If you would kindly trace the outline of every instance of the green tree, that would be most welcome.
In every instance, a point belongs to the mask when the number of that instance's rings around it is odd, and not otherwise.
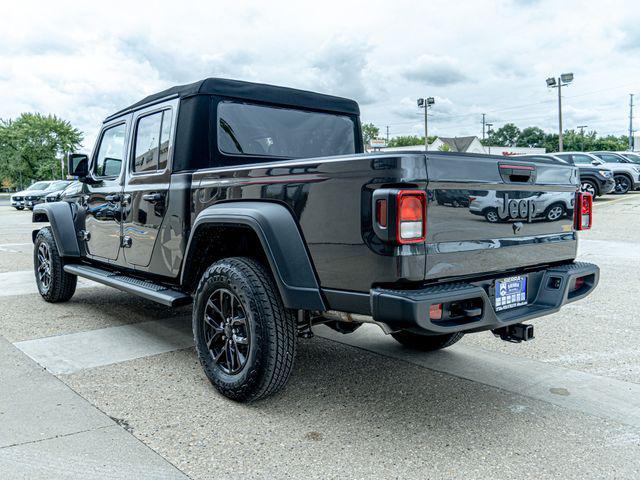
[[[391,139],[388,144],[389,147],[419,146],[424,146],[424,136],[409,135],[407,136],[398,136]],[[433,143],[437,137],[435,136],[429,136],[429,144]]]
[[[83,137],[82,133],[67,121],[60,119],[54,115],[44,115],[37,113],[24,113],[14,120],[0,120],[0,179],[6,179],[11,183],[16,184],[21,188],[28,184],[33,180],[62,178],[63,174],[61,170],[61,160],[65,154],[74,150],[79,146]]]
[[[451,147],[448,144],[444,143],[437,149],[440,151],[448,152],[451,151]]]
[[[535,148],[544,146],[545,137],[545,133],[541,128],[537,127],[528,127],[523,129],[518,137],[516,142],[516,146],[521,147],[526,147]]]
[[[521,133],[519,128],[515,124],[511,123],[507,123],[500,128],[491,132],[488,140],[490,145],[503,146],[516,146],[517,141]]]
[[[374,125],[375,124],[370,123],[366,123],[362,125],[363,145],[369,145],[372,139],[378,138],[379,134],[379,128]]]

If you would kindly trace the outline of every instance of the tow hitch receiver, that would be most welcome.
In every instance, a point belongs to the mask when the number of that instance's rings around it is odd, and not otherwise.
[[[502,340],[514,343],[519,343],[523,341],[528,341],[534,339],[534,326],[520,323],[496,329],[491,332]]]

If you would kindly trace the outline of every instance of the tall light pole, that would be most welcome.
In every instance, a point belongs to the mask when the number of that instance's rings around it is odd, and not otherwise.
[[[634,94],[630,94],[630,99],[629,108],[630,106],[629,115],[629,151],[633,151],[634,150],[633,139],[633,105],[634,107],[633,100]]]
[[[546,79],[546,83],[549,88],[558,88],[558,107],[559,129],[559,152],[563,152],[563,140],[562,117],[562,109],[561,90],[562,86],[567,86],[572,82],[574,77],[573,73],[563,73],[557,78],[551,77]]]
[[[428,97],[426,98],[421,98],[417,99],[417,104],[419,108],[424,108],[424,115],[425,137],[425,151],[428,151],[428,110],[435,102],[434,97]]]
[[[584,129],[588,127],[588,125],[581,125],[576,127],[579,129],[580,129],[581,143],[581,151],[584,151]]]
[[[486,114],[484,113],[482,113],[482,138],[483,142],[485,140],[485,136]]]

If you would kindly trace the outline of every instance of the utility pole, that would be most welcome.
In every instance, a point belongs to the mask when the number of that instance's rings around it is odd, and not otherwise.
[[[484,142],[485,138],[485,113],[482,113],[482,139]]]
[[[428,110],[435,102],[434,97],[429,97],[425,98],[420,98],[416,101],[419,108],[424,108],[424,115],[425,137],[425,151],[428,151]]]
[[[630,99],[629,108],[630,106],[629,115],[629,151],[633,151],[634,149],[633,134],[633,100],[634,94],[630,94]]]
[[[562,109],[561,90],[562,86],[567,86],[572,82],[574,77],[573,73],[562,73],[559,78],[551,77],[546,79],[546,83],[549,88],[558,88],[558,108],[559,130],[559,147],[558,151],[561,152],[563,151],[563,139],[562,116]]]
[[[584,151],[584,129],[588,127],[588,125],[581,125],[576,128],[580,129],[581,143],[581,151]]]
[[[389,139],[389,127],[387,124],[386,129],[386,141],[388,147]]]

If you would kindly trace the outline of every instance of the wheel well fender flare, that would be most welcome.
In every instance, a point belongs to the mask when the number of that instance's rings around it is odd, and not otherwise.
[[[67,202],[54,202],[35,205],[32,215],[32,223],[38,223],[49,222],[57,247],[60,257],[80,257],[81,253],[77,237],[74,219],[71,204]],[[39,229],[32,231],[32,240],[35,241]]]
[[[180,277],[181,284],[185,284],[188,261],[196,253],[191,251],[199,228],[212,225],[248,227],[254,232],[259,240],[286,308],[312,310],[326,310],[315,271],[300,230],[291,212],[284,206],[275,202],[255,201],[234,201],[214,204],[200,212],[194,221],[188,243]]]

